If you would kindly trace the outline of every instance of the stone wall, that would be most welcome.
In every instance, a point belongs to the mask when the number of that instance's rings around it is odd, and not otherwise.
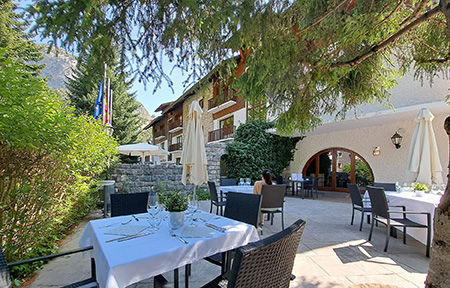
[[[115,180],[115,188],[116,192],[123,189],[126,193],[135,193],[140,192],[155,191],[159,182],[164,182],[168,184],[170,189],[189,191],[193,190],[193,185],[188,185],[184,186],[181,182],[182,170],[182,165],[161,165],[139,164],[118,164],[113,170],[111,176],[112,180]],[[207,168],[209,180],[215,182],[218,186],[220,177],[220,158],[225,152],[226,143],[205,144],[208,164]],[[205,184],[200,187],[208,190],[207,185]]]

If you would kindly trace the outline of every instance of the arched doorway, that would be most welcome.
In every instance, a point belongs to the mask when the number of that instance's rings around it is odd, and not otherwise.
[[[335,147],[320,151],[308,160],[303,170],[303,176],[309,176],[320,177],[319,182],[319,190],[340,191],[344,192],[348,191],[347,187],[347,183],[355,183],[362,187],[368,185],[373,184],[373,173],[371,168],[365,159],[355,152],[348,149]]]

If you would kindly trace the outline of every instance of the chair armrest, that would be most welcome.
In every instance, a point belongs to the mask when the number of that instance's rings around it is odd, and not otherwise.
[[[391,213],[407,214],[426,214],[430,215],[430,213],[428,212],[424,212],[408,211],[396,211],[389,210],[386,212]]]
[[[406,211],[406,209],[404,205],[390,205],[387,207],[401,207],[403,211]]]
[[[8,268],[14,267],[26,264],[30,264],[35,262],[49,260],[60,257],[64,256],[78,253],[88,251],[93,249],[92,245],[87,247],[81,248],[64,252],[59,253],[45,256],[38,257],[11,263],[6,264]]]

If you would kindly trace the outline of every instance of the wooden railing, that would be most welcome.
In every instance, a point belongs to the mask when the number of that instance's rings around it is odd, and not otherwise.
[[[180,150],[182,150],[182,143],[177,143],[169,145],[169,152]]]
[[[229,126],[215,130],[209,132],[208,137],[208,142],[216,141],[224,139],[233,138],[234,136],[235,131],[235,127],[233,126]]]
[[[231,100],[234,100],[236,95],[235,96],[235,92],[231,89],[230,90],[226,90],[221,94],[213,98],[208,100],[208,110],[209,110],[218,106]]]
[[[173,129],[178,127],[182,127],[182,122],[179,117],[178,119],[173,121],[168,124],[169,130],[169,131]]]
[[[162,129],[162,130],[155,132],[155,133],[154,137],[156,138],[162,136],[166,136],[166,134],[165,129]]]

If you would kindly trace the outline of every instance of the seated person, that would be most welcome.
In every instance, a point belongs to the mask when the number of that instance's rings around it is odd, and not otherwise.
[[[259,194],[261,193],[262,185],[271,185],[273,184],[270,170],[266,169],[264,169],[261,176],[262,178],[262,180],[258,181],[255,182],[254,187],[253,193],[255,194]]]

